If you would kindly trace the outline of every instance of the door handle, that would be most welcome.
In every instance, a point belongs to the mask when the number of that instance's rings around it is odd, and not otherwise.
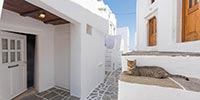
[[[8,68],[12,68],[17,67],[20,65],[18,64],[16,65],[8,66]]]

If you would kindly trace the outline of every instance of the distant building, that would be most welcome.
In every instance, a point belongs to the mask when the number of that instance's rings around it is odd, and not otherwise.
[[[123,28],[118,28],[117,31],[116,35],[122,36],[121,37],[121,42],[120,51],[123,53],[129,52],[130,51],[129,42],[129,28],[127,27],[121,27]]]

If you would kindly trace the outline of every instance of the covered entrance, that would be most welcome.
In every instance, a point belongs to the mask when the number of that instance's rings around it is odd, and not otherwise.
[[[199,0],[183,0],[183,4],[182,17],[183,15],[182,19],[183,17],[182,22],[182,41],[184,42],[193,41],[200,40],[200,9]]]
[[[9,100],[14,98],[19,95],[25,91],[30,87],[33,87],[40,92],[45,90],[54,86],[54,83],[50,83],[54,77],[54,74],[52,74],[54,71],[54,34],[62,33],[64,34],[63,38],[67,34],[65,28],[69,28],[64,26],[62,27],[58,25],[71,23],[41,8],[36,6],[29,3],[24,0],[4,0],[3,11],[1,20],[0,25],[0,100]],[[43,75],[44,79],[42,80],[41,74],[37,74],[42,71],[53,76],[47,76]],[[44,81],[51,84],[41,85],[42,81]],[[47,67],[43,69],[39,66],[44,66]],[[65,67],[70,67],[66,65],[62,65]],[[59,39],[55,39],[55,41],[59,41]],[[61,84],[69,84],[64,82]],[[68,82],[68,79],[64,80]],[[50,87],[44,87],[49,85]],[[64,74],[69,74],[68,72]],[[45,79],[48,81],[43,80]],[[67,51],[62,51],[65,52]]]

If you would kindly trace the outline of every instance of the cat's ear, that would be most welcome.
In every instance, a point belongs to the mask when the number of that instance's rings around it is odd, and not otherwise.
[[[129,62],[128,58],[127,61]]]

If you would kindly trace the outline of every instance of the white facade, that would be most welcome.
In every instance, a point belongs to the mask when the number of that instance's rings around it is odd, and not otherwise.
[[[130,45],[129,42],[129,28],[127,27],[123,27],[121,28],[117,28],[117,35],[121,36],[121,44],[120,51],[123,53],[129,52],[130,51],[129,46]]]
[[[151,5],[151,0],[137,0],[137,15],[136,42],[136,46],[135,50],[140,51],[172,51],[191,52],[198,52],[200,51],[200,47],[197,45],[200,45],[200,41],[185,42],[181,42],[181,37],[182,31],[181,33],[182,27],[182,0],[157,0],[152,4]],[[151,46],[153,47],[148,46],[148,20],[152,18],[152,17],[156,16],[157,18],[157,46]]]
[[[137,60],[137,66],[159,66],[163,68],[169,72],[175,74],[183,75],[189,77],[193,77],[199,79],[200,75],[198,71],[200,68],[198,67],[200,56],[193,56],[189,55],[185,56],[181,55],[177,56],[165,55],[160,55],[150,51],[154,51],[185,52],[195,52],[200,53],[200,41],[182,42],[182,0],[157,0],[153,3],[149,0],[137,0],[137,17],[136,21],[137,21],[136,25],[135,48],[136,51],[148,51],[153,54],[151,55],[140,54],[136,55],[126,55],[122,56],[122,61],[123,71],[127,70],[127,60]],[[179,90],[172,88],[160,87],[156,86],[133,83],[123,82],[125,81],[119,81],[119,100],[125,100],[123,99],[131,100],[132,98],[136,98],[139,100],[146,100],[148,99],[153,100],[157,100],[161,99],[166,100],[176,100],[180,99],[185,100],[191,99],[197,100],[200,96],[198,92],[196,92],[185,90]],[[148,26],[149,20],[154,17],[156,17],[156,23],[157,29],[156,36],[157,42],[156,46],[149,46],[149,33]],[[129,94],[124,92],[129,91]],[[145,90],[147,90],[153,91],[151,92]]]
[[[185,91],[185,90],[169,88],[157,86],[146,85],[140,84],[129,83],[121,81],[119,81],[119,90],[120,90],[118,98],[120,99],[118,100],[133,100],[133,98],[137,98],[139,100],[171,100],[191,100],[189,99],[195,100],[199,100],[200,95],[199,92]],[[127,93],[127,91],[131,92],[132,93]]]
[[[99,6],[106,6],[101,2],[93,0],[60,0],[57,2],[54,0],[25,0],[48,11],[62,18],[71,22],[70,24],[56,26],[45,24],[44,23],[29,17],[23,17],[16,13],[7,10],[3,10],[2,17],[0,24],[0,30],[6,30],[10,31],[19,32],[36,35],[36,46],[35,79],[35,88],[40,92],[44,91],[55,86],[59,86],[65,88],[70,89],[71,95],[79,97],[83,100],[86,98],[93,89],[95,87],[104,80],[105,64],[105,36],[109,31],[109,23],[108,16],[103,12],[99,10]],[[87,25],[92,26],[92,34],[87,34],[86,29]],[[92,6],[96,4],[98,6]],[[0,89],[0,93],[4,93],[1,91]]]

